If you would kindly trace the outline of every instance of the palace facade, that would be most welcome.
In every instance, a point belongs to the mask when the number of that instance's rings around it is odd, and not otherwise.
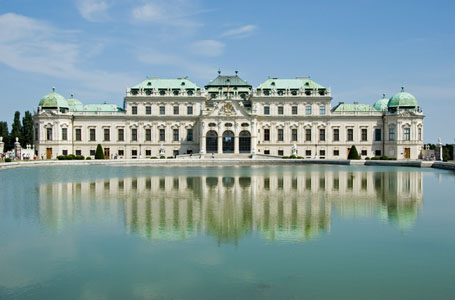
[[[293,155],[315,159],[346,159],[351,147],[355,145],[361,157],[387,156],[398,159],[420,159],[423,148],[423,114],[415,97],[403,90],[389,99],[384,97],[372,105],[340,102],[333,106],[331,90],[306,77],[291,79],[269,78],[255,88],[239,77],[236,71],[236,75],[226,76],[219,74],[202,89],[187,78],[168,79],[150,78],[126,90],[123,107],[113,104],[84,104],[72,96],[67,99],[54,91],[42,98],[35,116],[35,148],[39,158],[55,159],[59,155],[73,154],[93,157],[98,144],[102,144],[106,158],[145,158],[194,154],[211,154],[237,157],[246,156],[288,156]]]

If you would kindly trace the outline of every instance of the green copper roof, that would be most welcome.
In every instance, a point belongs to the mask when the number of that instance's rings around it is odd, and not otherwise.
[[[382,98],[375,102],[374,106],[373,104],[374,109],[378,111],[382,111],[387,110],[388,104],[389,99],[385,97],[385,94],[383,94],[383,98]]]
[[[83,106],[83,104],[80,100],[73,98],[73,94],[71,94],[71,96],[68,100],[67,98],[67,102],[70,108],[72,108],[78,106]]]
[[[72,107],[73,111],[78,112],[120,112],[124,110],[119,106],[115,104],[88,104],[84,106],[80,106],[80,105]]]
[[[153,78],[149,78],[138,84],[132,87],[132,89],[188,89],[200,89],[196,84],[189,80],[185,77],[186,78],[169,79]]]
[[[261,84],[256,88],[261,89],[317,89],[324,89],[325,87],[315,82],[307,77],[298,77],[295,79],[288,79],[270,78]]]
[[[346,104],[342,102],[340,102],[337,106],[332,109],[332,112],[367,112],[376,111],[371,105],[367,104],[362,104],[356,103],[350,104]]]
[[[43,107],[43,108],[47,107],[51,107],[68,108],[68,103],[66,99],[61,95],[55,92],[55,88],[53,88],[53,91],[49,94],[45,95],[40,101],[39,103],[39,107]]]
[[[235,87],[246,87],[251,88],[252,86],[246,81],[242,79],[236,74],[237,75],[228,75],[230,76],[219,75],[214,79],[209,82],[205,87],[205,88],[216,87],[228,87],[226,86]]]
[[[388,102],[388,107],[417,107],[418,103],[415,97],[409,93],[408,93],[404,91],[404,87],[403,86],[401,92],[396,94],[392,97],[390,99]]]

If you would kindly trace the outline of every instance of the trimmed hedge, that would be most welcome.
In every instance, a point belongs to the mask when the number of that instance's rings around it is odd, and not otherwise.
[[[61,155],[57,156],[57,159],[60,160],[83,160],[85,159],[84,156],[80,155],[75,155],[72,154],[68,155]]]
[[[96,159],[105,159],[104,152],[103,148],[102,148],[101,144],[98,144],[96,149],[95,158]]]
[[[360,160],[360,157],[356,148],[354,144],[350,149],[349,154],[347,159],[352,160]]]

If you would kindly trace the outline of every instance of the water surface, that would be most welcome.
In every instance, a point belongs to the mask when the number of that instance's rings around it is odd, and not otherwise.
[[[0,172],[0,299],[296,299],[309,298],[384,299],[446,299],[455,294],[455,196],[455,177],[453,172],[407,168],[383,167],[315,166],[253,167],[200,167],[172,168],[85,166],[11,169]]]

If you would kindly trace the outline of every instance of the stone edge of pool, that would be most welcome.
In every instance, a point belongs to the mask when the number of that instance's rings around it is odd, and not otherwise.
[[[140,159],[129,159],[125,160],[105,160],[61,161],[25,161],[5,163],[0,163],[0,170],[24,167],[51,166],[66,166],[89,165],[129,166],[144,166],[148,165],[153,166],[214,166],[221,165],[225,166],[248,165],[296,165],[303,164],[307,165],[311,164],[326,165],[379,166],[394,166],[443,169],[448,170],[455,170],[455,163],[447,162],[419,161],[387,161],[365,160],[333,160],[299,159],[208,159],[197,159],[191,160],[169,159],[164,160]]]

